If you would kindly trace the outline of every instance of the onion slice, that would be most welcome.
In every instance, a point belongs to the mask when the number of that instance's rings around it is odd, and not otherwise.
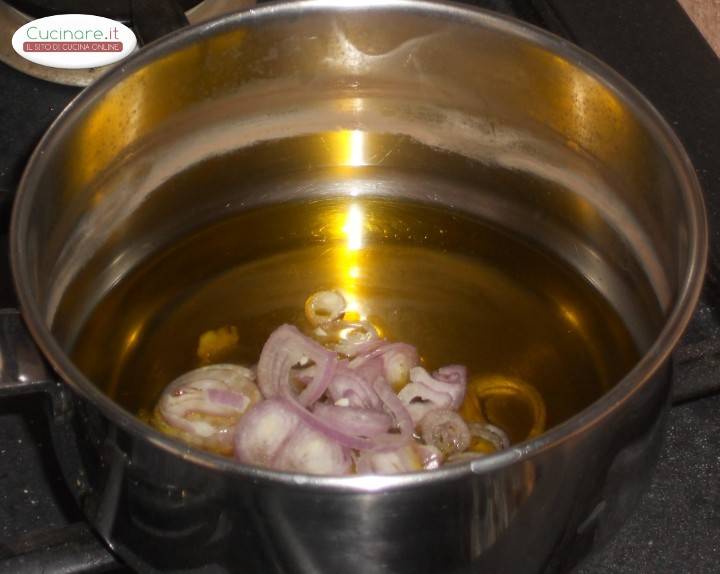
[[[352,434],[348,432],[335,423],[324,419],[307,410],[303,405],[299,404],[295,398],[287,395],[285,396],[287,404],[294,414],[302,420],[309,427],[325,436],[329,439],[345,447],[356,449],[368,449],[374,447],[373,439]]]
[[[299,472],[314,474],[345,474],[350,470],[351,460],[348,451],[341,446],[311,428],[296,413],[289,402],[283,399],[268,399],[255,406],[238,424],[235,435],[235,457],[242,462],[282,471]]]
[[[369,321],[359,321],[355,322],[337,321],[333,328],[337,341],[332,346],[333,350],[338,353],[350,357],[354,357],[360,354],[368,353],[382,345],[383,341],[374,327]]]
[[[317,403],[313,411],[316,416],[356,436],[371,438],[387,432],[392,424],[392,418],[386,413],[367,409],[348,406],[344,407]]]
[[[346,307],[346,301],[343,295],[337,290],[331,291],[320,291],[313,294],[306,300],[305,307],[305,315],[310,324],[316,327],[321,326],[342,317]]]
[[[304,335],[294,326],[285,324],[274,331],[264,345],[257,367],[257,374],[259,386],[266,399],[282,395],[287,391],[291,392],[291,379],[294,367],[305,365],[311,361],[315,363],[315,368],[305,389],[299,394],[298,399],[302,405],[311,405],[323,395],[334,374],[337,363],[336,355]]]
[[[492,444],[496,451],[507,449],[510,445],[510,440],[508,436],[503,430],[496,426],[488,423],[479,423],[475,422],[468,425],[469,431],[473,438],[479,438]]]
[[[388,434],[377,437],[376,440],[375,450],[381,450],[395,448],[406,444],[412,439],[412,435],[414,428],[413,420],[403,404],[384,379],[379,378],[374,382],[373,387],[384,404],[386,408],[394,418],[399,434]]]
[[[435,448],[415,443],[410,443],[395,449],[377,452],[369,451],[361,452],[355,459],[355,469],[358,474],[393,474],[438,468],[443,457]]]
[[[291,472],[300,472],[323,475],[345,475],[351,470],[352,461],[349,451],[320,433],[307,426],[301,426],[283,446],[275,462],[275,469]]]
[[[372,386],[388,412],[392,417],[398,432],[386,432],[369,437],[350,432],[335,421],[328,420],[309,411],[302,405],[287,391],[285,396],[288,404],[295,414],[314,430],[321,433],[330,439],[344,446],[358,450],[383,450],[394,449],[406,444],[411,440],[414,426],[411,418],[404,406],[392,390],[382,378],[378,378]]]
[[[230,364],[218,364],[193,370],[182,375],[165,388],[156,407],[151,423],[162,431],[182,439],[190,444],[225,454],[232,452],[232,434],[234,427],[250,406],[260,401],[262,397],[254,382],[254,372],[241,366]]]
[[[347,368],[345,361],[342,361],[328,387],[328,394],[334,403],[341,401],[346,402],[347,406],[377,410],[382,409],[382,402],[366,378],[363,377],[363,373],[356,372]]]
[[[414,367],[410,370],[410,383],[403,388],[398,395],[400,399],[408,408],[413,420],[416,424],[431,411],[437,409],[457,409],[462,403],[465,394],[467,377],[465,367],[457,365],[443,367],[431,375],[422,367],[418,366]]]
[[[426,414],[420,422],[419,429],[424,442],[439,449],[446,456],[464,451],[469,447],[472,437],[468,426],[459,414],[452,410],[444,409],[435,409]]]

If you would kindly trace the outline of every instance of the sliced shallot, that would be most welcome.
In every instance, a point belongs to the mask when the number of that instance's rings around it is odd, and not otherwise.
[[[384,404],[387,411],[393,416],[398,433],[378,436],[374,448],[378,450],[394,448],[404,445],[411,441],[414,428],[413,421],[409,413],[403,404],[384,379],[379,378],[374,382],[373,387]]]
[[[468,426],[470,432],[473,438],[479,438],[488,442],[498,451],[506,449],[510,446],[510,441],[508,436],[503,430],[496,426],[488,423],[470,423]]]
[[[335,333],[336,341],[332,346],[334,351],[348,357],[354,357],[360,354],[367,353],[380,346],[383,342],[373,325],[368,321],[347,322],[343,321],[339,321],[336,326]]]
[[[376,452],[366,451],[360,453],[355,462],[355,469],[358,474],[393,474],[437,468],[440,464],[442,457],[437,449],[415,443],[411,443],[395,449]]]
[[[426,414],[420,422],[419,427],[420,433],[425,443],[437,447],[445,456],[465,451],[470,444],[472,436],[468,426],[459,414],[452,410],[444,409],[435,409]]]
[[[315,365],[310,381],[299,395],[297,400],[304,405],[311,405],[322,396],[333,376],[337,363],[336,355],[304,335],[294,326],[285,324],[274,331],[264,345],[257,367],[257,376],[260,389],[266,398],[278,397],[291,389],[291,379],[295,367],[307,365],[311,360]]]
[[[305,305],[305,315],[312,326],[317,327],[333,321],[342,317],[346,307],[346,302],[344,296],[338,291],[334,290],[332,291],[319,291],[307,298]]]
[[[496,452],[509,448],[510,441],[506,433],[498,427],[487,423],[469,423],[468,427],[473,439],[479,438],[491,444],[494,448]],[[463,452],[451,454],[447,459],[447,463],[457,463],[480,458],[489,454],[478,450],[468,450]]]
[[[313,334],[311,338],[287,323],[273,331],[263,347],[258,363],[252,370],[232,365],[213,365],[183,375],[166,389],[155,410],[153,422],[162,430],[208,450],[234,455],[242,462],[281,471],[338,475],[352,472],[354,459],[356,472],[385,474],[437,468],[446,461],[464,457],[468,449],[506,448],[510,443],[502,430],[485,423],[468,426],[457,412],[466,393],[467,375],[465,367],[451,364],[430,374],[420,363],[418,351],[410,344],[385,341],[371,322],[346,314],[347,302],[340,291],[320,291],[308,298],[304,310]],[[488,382],[474,384],[472,397],[479,403],[491,389]]]
[[[291,410],[311,428],[343,446],[359,450],[381,450],[394,449],[406,444],[411,440],[414,427],[411,417],[396,395],[382,378],[378,378],[373,385],[373,389],[377,394],[382,403],[385,410],[391,415],[393,428],[386,432],[376,434],[370,437],[349,430],[335,420],[330,420],[309,411],[295,400],[293,396],[286,392],[287,403]]]
[[[419,364],[419,356],[414,346],[404,343],[385,343],[380,346],[354,358],[349,363],[349,368],[361,373],[373,373],[372,381],[378,375],[380,370],[387,381],[396,389],[408,382],[411,369]]]
[[[466,375],[465,368],[460,366],[453,366],[445,367],[437,371],[431,376],[423,367],[417,366],[410,370],[410,383],[403,388],[398,395],[400,399],[408,408],[413,420],[417,424],[426,414],[436,409],[457,409],[462,403],[466,388]]]
[[[366,378],[360,373],[356,372],[345,367],[341,363],[335,375],[329,384],[327,392],[332,401],[337,404],[340,400],[348,406],[378,410],[382,408],[382,402],[373,388]],[[376,377],[369,380],[375,380]]]
[[[419,365],[419,357],[416,349],[411,345],[404,343],[393,343],[385,346],[382,350],[381,359],[382,357],[385,378],[396,391],[409,382],[411,369]]]
[[[241,462],[257,465],[277,470],[315,474],[345,474],[350,470],[351,460],[347,450],[321,433],[314,430],[304,422],[284,399],[268,399],[255,406],[237,425],[235,436],[235,455]]]
[[[414,446],[416,451],[420,457],[423,470],[424,469],[429,470],[438,468],[442,465],[444,458],[443,453],[437,448],[431,445],[416,444]]]
[[[366,449],[373,448],[375,444],[373,439],[348,432],[348,431],[337,424],[333,421],[329,421],[309,411],[292,397],[288,397],[286,401],[293,413],[303,421],[305,425],[320,433],[329,439],[345,447],[356,449]]]
[[[262,397],[254,381],[254,372],[238,365],[226,364],[218,364],[193,370],[182,375],[167,386],[156,407],[152,421],[155,426],[168,434],[177,436],[190,444],[225,454],[232,452],[232,433],[237,422],[250,406],[260,401]]]
[[[311,474],[334,475],[340,475],[347,474],[351,469],[352,461],[349,451],[323,434],[305,426],[299,428],[282,448],[275,463],[275,469],[292,472],[302,472]]]
[[[316,416],[343,429],[347,432],[354,435],[371,438],[382,434],[388,432],[392,424],[392,419],[387,413],[359,407],[329,405],[321,403],[317,403],[313,411]]]
[[[282,399],[268,399],[261,402],[251,409],[237,426],[235,432],[235,457],[242,462],[273,468],[275,459],[280,450],[299,424],[299,418],[286,404]]]

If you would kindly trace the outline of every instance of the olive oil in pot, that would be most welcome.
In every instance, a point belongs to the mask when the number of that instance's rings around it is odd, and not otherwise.
[[[163,388],[178,376],[209,361],[198,341],[203,333],[224,328],[233,336],[212,361],[254,365],[269,334],[282,323],[303,324],[303,304],[308,294],[325,289],[341,289],[349,304],[349,312],[372,322],[385,338],[415,344],[429,369],[452,363],[467,365],[470,380],[503,380],[535,387],[545,403],[548,428],[579,412],[619,380],[638,359],[638,350],[617,312],[582,276],[549,253],[491,224],[450,209],[417,202],[363,196],[288,202],[249,210],[205,227],[141,264],[103,298],[83,327],[71,354],[80,368],[108,394],[132,412],[142,413],[151,410]],[[488,419],[506,430],[514,442],[526,437],[533,421],[526,403],[509,393],[488,396],[484,408]]]

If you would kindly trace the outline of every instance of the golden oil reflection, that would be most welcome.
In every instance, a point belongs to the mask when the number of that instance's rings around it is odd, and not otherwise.
[[[140,321],[134,328],[130,329],[129,333],[124,342],[122,348],[119,358],[116,362],[116,366],[113,370],[107,392],[111,397],[115,397],[118,390],[119,384],[122,378],[122,366],[126,364],[125,357],[134,350],[135,347],[144,328],[144,322]]]
[[[575,311],[568,307],[564,305],[560,304],[560,311],[563,317],[575,330],[582,331],[582,325],[580,319]]]
[[[348,205],[343,217],[341,230],[343,240],[337,251],[337,269],[340,288],[346,299],[348,313],[361,320],[366,320],[366,313],[361,303],[360,290],[360,281],[362,277],[362,251],[364,246],[365,220],[365,213],[361,205],[355,201]]]
[[[360,130],[341,130],[325,135],[323,139],[327,149],[334,161],[335,165],[345,167],[362,167],[369,164],[367,157],[368,153],[367,147],[368,141],[367,134]]]
[[[344,225],[342,229],[346,237],[346,249],[349,251],[357,251],[363,247],[364,215],[361,206],[356,203],[351,203],[348,209]]]
[[[354,318],[362,320],[366,319],[366,314],[360,302],[360,282],[363,276],[362,264],[363,250],[365,246],[365,232],[367,228],[366,214],[359,200],[352,200],[337,216],[336,223],[332,224],[333,231],[332,235],[340,239],[340,245],[332,251],[336,262],[338,288],[343,292],[347,303],[346,309]],[[367,134],[360,130],[342,130],[330,134],[325,140],[328,149],[335,158],[336,165],[351,168],[367,166]],[[350,196],[354,198],[358,195],[357,191],[351,189]]]
[[[349,136],[348,155],[346,164],[355,167],[365,165],[365,135],[363,132],[356,130],[351,130]]]

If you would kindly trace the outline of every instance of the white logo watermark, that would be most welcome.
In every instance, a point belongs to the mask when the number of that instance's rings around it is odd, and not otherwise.
[[[135,50],[137,42],[134,33],[126,26],[118,22],[107,18],[82,14],[64,14],[38,19],[27,23],[15,32],[12,39],[12,46],[19,55],[34,63],[56,68],[75,69],[92,68],[106,65],[121,60]]]

